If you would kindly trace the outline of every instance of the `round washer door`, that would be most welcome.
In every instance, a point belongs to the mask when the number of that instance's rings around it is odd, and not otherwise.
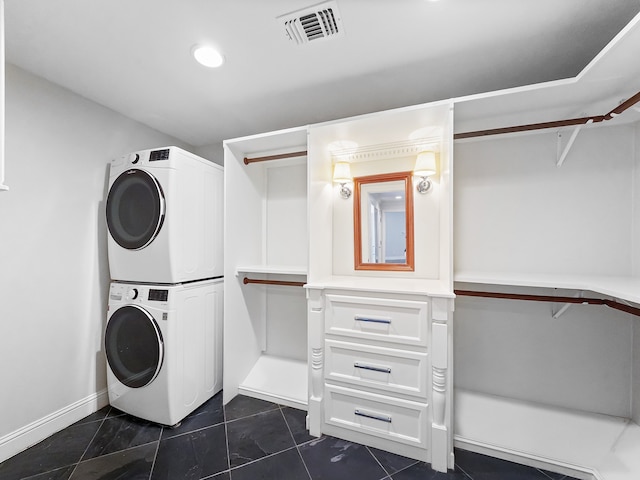
[[[106,219],[109,232],[114,241],[125,249],[138,250],[147,246],[156,238],[163,224],[165,215],[165,199],[160,185],[156,179],[146,171],[138,169],[131,169],[121,174],[114,182],[109,191],[106,206]]]
[[[162,365],[164,354],[164,346],[160,329],[153,317],[144,309],[135,305],[127,305],[116,310],[109,320],[105,331],[105,349],[108,363],[111,369],[120,382],[131,388],[139,388],[149,384],[156,378]]]

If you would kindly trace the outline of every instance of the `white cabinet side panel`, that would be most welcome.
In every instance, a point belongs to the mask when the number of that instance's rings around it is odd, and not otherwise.
[[[266,306],[267,323],[266,328],[268,354],[291,359],[306,360],[307,356],[307,313],[305,292],[303,288],[286,286],[266,286],[267,293]]]
[[[243,152],[234,150],[233,147],[225,146],[225,250],[224,260],[225,270],[224,305],[224,372],[223,379],[224,401],[227,402],[236,395],[238,386],[245,378],[261,354],[263,341],[262,322],[261,318],[264,314],[264,289],[242,284],[242,278],[236,276],[237,265],[261,264],[262,199],[263,199],[262,165],[243,165]]]
[[[306,164],[296,164],[288,166],[267,166],[266,171],[267,180],[266,195],[266,263],[270,265],[307,266],[307,171]]]

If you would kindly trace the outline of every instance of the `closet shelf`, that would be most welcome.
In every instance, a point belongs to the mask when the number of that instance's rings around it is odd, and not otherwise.
[[[306,288],[314,289],[321,288],[328,288],[342,290],[355,290],[379,293],[402,294],[402,293],[421,294],[437,297],[442,297],[451,298],[455,297],[453,291],[445,281],[426,279],[398,278],[386,277],[381,281],[381,277],[365,276],[333,276],[307,283]]]
[[[236,268],[236,276],[242,276],[245,274],[273,274],[282,275],[307,276],[307,268],[300,266],[265,265],[250,265],[248,266],[240,266]]]
[[[628,419],[561,408],[457,389],[455,393],[456,419],[455,445],[463,448],[582,478],[587,474],[595,473],[597,479],[612,480],[636,480],[640,469],[640,458],[637,454],[637,443],[640,439],[640,427]]]
[[[245,380],[238,387],[239,393],[245,395],[303,410],[307,410],[308,397],[307,362],[303,361],[263,354],[257,361]]]
[[[464,271],[455,273],[454,282],[490,285],[514,286],[544,288],[554,288],[574,290],[585,290],[613,297],[617,299],[640,304],[640,278],[628,276],[565,275],[491,272],[477,272]]]

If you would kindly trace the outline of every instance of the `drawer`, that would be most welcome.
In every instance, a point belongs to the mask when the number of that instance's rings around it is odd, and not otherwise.
[[[427,353],[423,353],[330,340],[326,340],[325,373],[325,379],[346,382],[356,385],[372,387],[392,392],[418,396],[426,399],[427,395],[428,363]]]
[[[427,346],[428,308],[428,302],[338,295],[328,294],[326,300],[325,333],[334,334],[364,339],[373,339],[411,345]]]
[[[427,404],[393,398],[327,384],[325,388],[325,422],[334,426],[421,448],[427,448],[427,431],[428,421]]]

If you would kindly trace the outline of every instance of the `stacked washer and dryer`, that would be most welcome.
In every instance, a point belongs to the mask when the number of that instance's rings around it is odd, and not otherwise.
[[[113,406],[129,414],[164,425],[175,425],[222,388],[223,230],[223,168],[175,146],[129,153],[111,162],[106,211],[108,231],[108,256],[111,279],[105,341],[109,403]]]

